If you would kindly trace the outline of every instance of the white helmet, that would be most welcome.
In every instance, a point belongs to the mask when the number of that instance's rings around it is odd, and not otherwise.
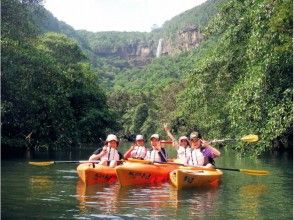
[[[118,140],[117,136],[113,134],[109,134],[107,137],[106,142],[111,142],[109,141],[116,140],[114,141],[118,142]]]

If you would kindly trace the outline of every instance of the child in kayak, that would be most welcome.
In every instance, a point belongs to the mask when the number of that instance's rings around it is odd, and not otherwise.
[[[203,166],[211,168],[214,167],[215,161],[214,163],[214,158],[219,157],[221,153],[215,148],[210,145],[208,141],[203,140],[200,133],[196,132],[192,132],[190,136],[191,152],[191,156],[189,161],[189,165],[194,166]]]
[[[99,164],[111,167],[113,167],[117,166],[117,162],[123,158],[121,153],[117,150],[119,143],[118,138],[113,134],[109,134],[105,142],[105,146],[102,147],[104,148],[99,148],[95,151],[94,151],[92,155],[90,156],[89,161],[100,160]]]
[[[173,146],[176,148],[177,152],[177,162],[182,163],[180,164],[188,165],[191,155],[191,150],[188,137],[184,136],[181,136],[178,141],[175,138],[172,134],[171,135],[170,129],[166,123],[164,124],[164,128],[166,132],[169,137],[173,142]]]
[[[148,160],[154,162],[167,162],[167,154],[164,148],[161,147],[160,139],[158,134],[153,134],[150,138],[152,150],[151,151],[147,151],[146,157],[143,159]]]
[[[147,150],[145,146],[144,145],[144,139],[142,135],[137,135],[135,145],[132,145],[129,149],[124,155],[124,158],[127,159],[131,157],[132,158],[139,159],[143,160],[145,157],[147,153]]]

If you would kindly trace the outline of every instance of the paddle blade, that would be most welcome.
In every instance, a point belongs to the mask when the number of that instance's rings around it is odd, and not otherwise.
[[[54,161],[48,161],[46,162],[29,162],[30,165],[39,166],[48,166],[54,164]]]
[[[251,135],[247,135],[241,138],[241,140],[247,142],[252,143],[253,142],[257,142],[259,139],[257,135],[249,134]]]
[[[263,176],[268,175],[269,172],[265,170],[254,170],[244,169],[240,169],[240,172],[246,174],[250,175]]]

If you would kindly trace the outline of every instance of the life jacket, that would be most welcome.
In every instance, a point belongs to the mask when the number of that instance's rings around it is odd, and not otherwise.
[[[189,161],[189,165],[196,166],[205,166],[209,163],[212,163],[210,164],[215,165],[215,162],[212,157],[208,157],[205,152],[206,148],[204,147],[199,147],[201,148],[191,150],[191,156]]]
[[[167,162],[167,154],[164,148],[163,147],[160,151],[156,150],[153,149],[153,150],[147,152],[147,154],[145,158],[147,160],[149,160],[155,162]]]
[[[106,153],[105,154],[101,156],[100,160],[105,160],[109,161],[113,160],[117,161],[121,159],[122,157],[122,155],[118,152],[119,151],[113,148],[107,147]],[[100,153],[102,150],[101,148]]]
[[[180,161],[180,163],[182,163],[186,165],[188,165],[188,163],[191,157],[191,151],[190,147],[186,146],[188,147],[179,146],[177,150],[177,159],[181,160]]]
[[[144,146],[135,146],[133,150],[131,152],[131,157],[133,158],[137,158],[144,159],[146,155],[147,151],[146,147]]]
[[[205,160],[205,158],[203,154],[202,153],[200,148],[196,149],[192,149],[191,152],[191,156],[189,161],[189,165],[196,166],[204,166]]]

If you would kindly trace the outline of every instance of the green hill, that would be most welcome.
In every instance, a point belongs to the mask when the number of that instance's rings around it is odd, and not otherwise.
[[[66,24],[59,21],[35,1],[20,2],[15,0],[4,0],[1,7],[2,17],[2,139],[5,146],[22,145],[32,147],[53,145],[63,147],[68,145],[77,146],[81,143],[93,142],[110,131],[127,138],[139,133],[143,134],[147,137],[152,133],[158,132],[165,138],[162,126],[164,122],[169,122],[175,135],[187,135],[196,129],[203,133],[206,139],[223,138],[237,138],[250,133],[258,134],[261,139],[256,146],[249,148],[243,143],[235,143],[232,147],[243,153],[254,155],[276,148],[292,150],[293,70],[293,51],[292,47],[293,25],[293,6],[290,0],[280,2],[269,0],[254,1],[222,0],[210,0],[173,18],[161,27],[149,33],[131,32],[103,32],[93,33],[81,30],[77,31]],[[163,39],[162,54],[158,59],[156,55],[159,39]]]

